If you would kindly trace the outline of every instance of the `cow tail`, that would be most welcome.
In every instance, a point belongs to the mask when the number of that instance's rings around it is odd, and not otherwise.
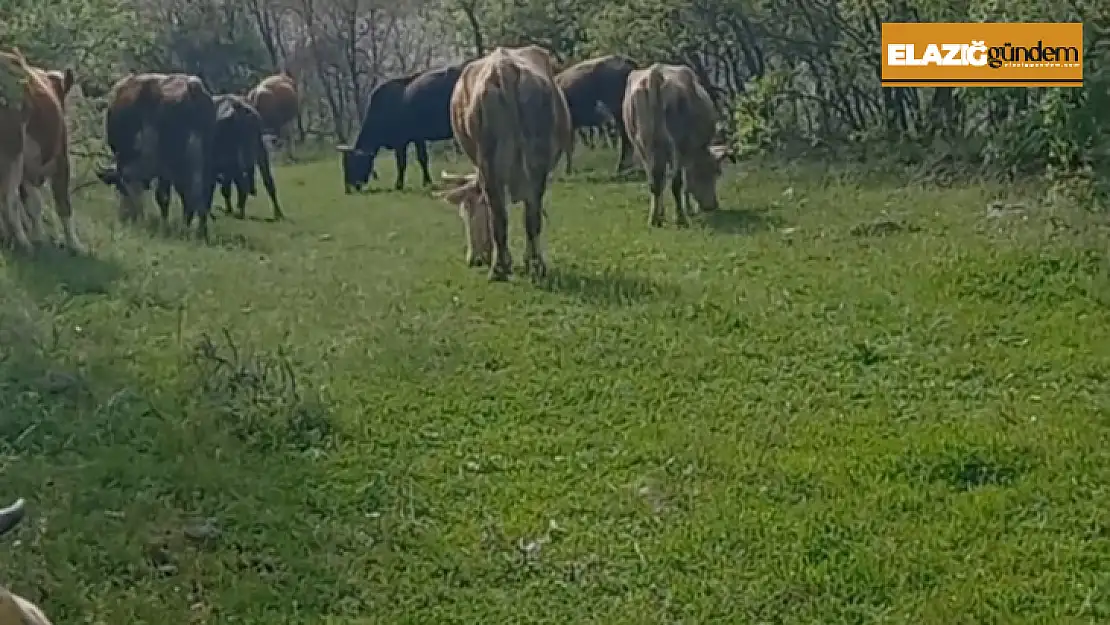
[[[667,154],[670,161],[670,144],[666,122],[666,117],[663,99],[664,76],[659,65],[655,64],[649,68],[648,83],[644,98],[650,117],[650,122],[640,131],[647,135],[644,142],[652,154],[658,155]]]
[[[498,154],[496,154],[498,175],[502,177],[508,175],[507,179],[501,180],[502,184],[515,182],[514,187],[519,185],[521,181],[520,172],[528,172],[526,151],[520,141],[521,134],[525,130],[523,124],[525,117],[519,95],[520,71],[513,62],[503,62],[497,67],[501,84],[502,108],[507,119],[501,120],[490,120],[512,129],[511,132],[502,133],[498,140],[507,140],[503,146],[499,146]],[[514,188],[510,188],[510,203],[512,200]]]

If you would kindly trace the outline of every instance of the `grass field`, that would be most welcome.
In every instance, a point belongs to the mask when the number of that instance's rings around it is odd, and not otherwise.
[[[598,171],[556,182],[549,197],[552,277],[538,286],[522,277],[522,213],[515,209],[510,232],[518,274],[509,284],[488,284],[484,270],[464,267],[461,225],[452,209],[427,196],[413,165],[408,191],[343,196],[336,162],[284,167],[276,173],[289,221],[269,224],[265,198],[252,200],[249,222],[220,217],[210,246],[121,229],[109,196],[96,189],[77,201],[92,260],[50,253],[36,262],[0,260],[0,500],[29,499],[31,519],[4,542],[0,578],[63,623],[415,623],[1095,623],[1110,620],[1110,293],[1104,228],[1030,204],[1023,214],[987,210],[990,201],[1017,202],[1017,190],[983,187],[909,188],[789,167],[736,166],[722,185],[723,212],[686,230],[648,228],[645,184],[604,182],[612,157],[594,155]],[[394,175],[387,157],[377,187],[390,188]]]

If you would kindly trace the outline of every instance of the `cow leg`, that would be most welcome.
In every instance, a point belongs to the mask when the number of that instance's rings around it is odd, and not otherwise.
[[[262,179],[263,184],[271,201],[273,212],[273,216],[275,220],[282,220],[284,216],[277,198],[276,187],[273,178],[268,155],[263,146],[259,146],[256,156],[256,164]],[[254,180],[254,167],[250,167],[249,173],[252,189],[255,185]]]
[[[649,222],[650,226],[659,227],[663,226],[663,212],[662,195],[664,190],[666,174],[664,165],[658,164],[652,167],[650,173],[650,190],[652,195],[651,202]]]
[[[508,217],[506,190],[502,182],[491,176],[484,185],[490,211],[490,224],[494,250],[489,276],[489,281],[506,281],[512,273],[512,264],[507,235]]]
[[[534,279],[543,279],[547,274],[547,263],[546,252],[542,236],[543,216],[542,201],[546,185],[542,181],[537,185],[538,189],[525,201],[525,214],[526,248],[525,255],[528,268]]]
[[[39,188],[24,181],[20,189],[20,196],[23,206],[22,216],[26,219],[24,224],[29,238],[34,246],[43,242],[45,231],[43,219],[44,208],[42,196]]]
[[[572,132],[570,138],[566,152],[566,165],[565,172],[568,176],[572,173],[573,165],[572,166],[573,157],[576,141],[576,137],[577,133]]]
[[[423,184],[425,187],[433,185],[433,182],[429,170],[429,157],[426,141],[418,141],[415,143],[417,158],[422,170],[423,180]]]
[[[619,159],[617,167],[617,172],[619,173],[626,169],[632,168],[633,164],[631,159],[632,155],[632,145],[623,122],[618,116],[614,121],[617,128],[620,141]]]
[[[54,174],[51,178],[51,190],[56,212],[61,222],[66,246],[71,253],[80,254],[84,252],[84,247],[78,237],[73,219],[73,212],[70,193],[71,172],[68,153],[59,160]]]
[[[120,193],[120,204],[119,208],[121,221],[133,223],[139,221],[144,217],[145,209],[145,195],[146,191],[140,182],[132,180],[127,180],[122,185],[122,193]]]
[[[232,181],[225,177],[220,183],[220,188],[221,194],[224,199],[224,209],[225,213],[232,214],[231,193]],[[238,176],[236,176],[235,182],[238,187]]]
[[[12,243],[19,249],[26,252],[31,252],[33,247],[24,227],[23,204],[20,198],[20,188],[22,176],[24,159],[21,153],[10,163],[7,171],[1,174],[0,187],[3,191],[3,206],[8,222]]]
[[[249,196],[250,184],[247,172],[240,172],[235,181],[235,185],[237,194],[237,218],[241,219],[245,219],[245,207]]]
[[[394,150],[395,154],[395,159],[397,171],[397,176],[395,184],[395,190],[401,191],[404,186],[405,172],[407,165],[407,155],[408,145],[407,143]]]
[[[684,205],[683,191],[684,183],[684,177],[682,168],[676,168],[671,183],[671,191],[675,201],[676,219],[676,225],[683,227],[690,225]]]
[[[159,177],[154,195],[156,204],[159,208],[161,219],[161,224],[164,230],[168,230],[169,224],[169,211],[171,196],[172,183],[165,179]]]

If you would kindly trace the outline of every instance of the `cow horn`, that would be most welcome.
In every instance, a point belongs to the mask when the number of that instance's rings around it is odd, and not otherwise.
[[[341,144],[336,146],[336,150],[340,152],[348,152],[352,151],[352,147],[348,145],[344,144]]]
[[[23,518],[25,511],[25,502],[23,498],[19,498],[14,503],[7,507],[0,509],[0,535],[9,531],[17,525]]]

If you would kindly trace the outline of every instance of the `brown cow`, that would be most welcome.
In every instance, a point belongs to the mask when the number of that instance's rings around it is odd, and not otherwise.
[[[671,189],[676,205],[676,221],[681,227],[689,223],[683,204],[683,187],[685,183],[702,210],[711,211],[718,208],[716,183],[729,152],[723,148],[711,148],[717,115],[707,92],[699,83],[694,72],[686,66],[655,63],[645,70],[635,70],[629,75],[622,115],[637,156],[647,172],[652,196],[649,223],[655,227],[663,224],[662,194],[668,173],[672,176]]]
[[[491,280],[505,280],[512,272],[508,243],[508,204],[520,202],[525,204],[526,266],[536,278],[547,274],[547,261],[542,239],[543,201],[550,173],[573,140],[570,116],[564,95],[554,82],[553,73],[554,62],[550,53],[537,45],[516,48],[498,47],[483,58],[473,61],[463,69],[451,96],[451,119],[454,135],[477,170],[477,175],[444,198],[451,203],[479,207],[479,223],[484,210],[488,208],[488,229],[492,237]],[[468,244],[468,265],[481,264],[480,251]],[[470,225],[469,240],[480,223]]]
[[[5,238],[21,249],[29,252],[44,235],[43,204],[40,189],[49,179],[56,211],[62,223],[66,245],[71,251],[81,253],[84,249],[78,238],[73,220],[70,192],[70,166],[67,129],[64,114],[64,100],[74,82],[72,71],[44,70],[31,66],[18,50],[0,53],[0,60],[7,85],[0,98],[6,101],[0,116],[0,188],[4,198],[0,226]],[[14,103],[21,100],[18,108]]]
[[[46,617],[38,606],[0,586],[0,625],[51,625],[51,621]],[[24,516],[24,499],[19,499],[13,504],[0,510],[0,535],[6,533],[15,527]]]
[[[567,100],[573,127],[580,128],[601,127],[606,120],[599,112],[599,104],[610,112],[617,128],[621,143],[617,172],[631,167],[631,145],[620,113],[622,109],[628,75],[635,69],[635,64],[630,58],[620,55],[609,55],[581,62],[559,73],[555,79]],[[573,142],[567,154],[566,173],[572,173]]]
[[[185,226],[189,227],[194,217],[198,218],[197,236],[208,240],[208,221],[215,185],[213,153],[217,117],[216,104],[199,77],[185,74],[150,74],[126,75],[113,86],[105,119],[106,141],[114,157],[114,165],[97,167],[97,176],[104,183],[116,188],[120,199],[120,218],[126,222],[143,218],[145,193],[156,179],[155,197],[164,225],[168,222],[170,191],[175,190],[182,201]]]
[[[299,123],[300,99],[294,79],[287,73],[280,73],[265,78],[246,95],[248,103],[256,109],[262,118],[264,131],[277,136],[285,145],[288,156],[292,159],[293,153],[292,135],[290,125],[296,119]]]

